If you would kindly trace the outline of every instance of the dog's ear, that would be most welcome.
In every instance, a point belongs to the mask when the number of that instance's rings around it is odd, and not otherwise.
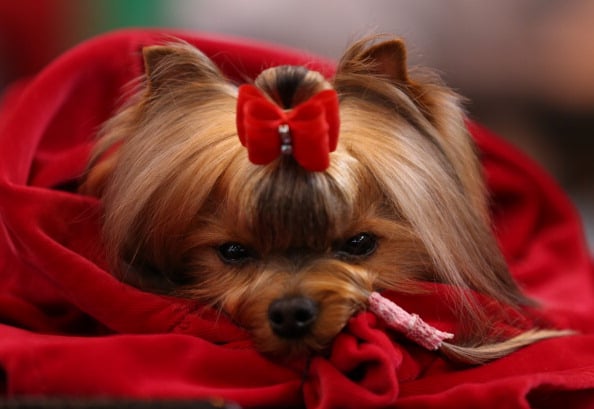
[[[462,183],[475,208],[484,214],[484,220],[488,219],[488,211],[482,182],[473,144],[466,129],[465,114],[462,108],[462,98],[442,83],[437,76],[425,70],[411,70],[407,65],[407,52],[403,41],[392,37],[374,36],[357,41],[347,49],[339,64],[333,84],[343,101],[347,98],[359,99],[371,102],[380,107],[388,107],[391,112],[398,112],[411,118],[420,115],[429,121],[435,130],[435,142],[439,144]],[[408,96],[410,101],[404,101],[403,96]],[[394,87],[399,91],[394,93]]]
[[[335,86],[339,92],[354,86],[368,91],[357,93],[361,95],[366,94],[370,96],[375,92],[368,92],[377,87],[377,95],[381,95],[385,90],[386,81],[395,86],[410,96],[413,102],[417,105],[430,121],[434,122],[434,108],[435,102],[423,83],[411,78],[407,61],[407,50],[403,40],[392,37],[382,41],[382,35],[361,40],[351,45],[340,61],[335,78]]]
[[[414,70],[413,76],[407,62],[407,50],[404,42],[398,38],[389,38],[383,41],[381,36],[377,36],[358,41],[349,47],[340,61],[335,78],[334,85],[339,93],[349,93],[364,98],[370,99],[379,104],[390,103],[389,87],[385,85],[393,85],[410,97],[411,101],[417,106],[422,114],[439,129],[443,131],[453,114],[462,113],[460,106],[462,98],[443,85],[437,76],[426,70]]]
[[[220,83],[226,81],[217,67],[206,55],[187,43],[179,42],[165,45],[144,47],[142,51],[144,62],[146,78],[146,85],[145,97],[150,98],[166,94],[192,83],[205,84]],[[117,145],[117,141],[123,139],[124,135],[116,140],[109,139],[100,141],[91,160],[90,166],[79,189],[79,193],[99,197],[103,195],[107,181],[117,164],[119,153],[117,149],[110,151],[112,145]],[[124,110],[117,116],[121,129],[126,129],[126,121],[136,116],[127,114],[122,115],[128,111]]]
[[[406,46],[402,40],[397,38],[392,38],[379,42],[372,43],[377,37],[361,40],[351,45],[340,60],[337,71],[337,76],[346,75],[358,75],[380,77],[400,86],[410,84],[408,73]]]
[[[143,48],[143,54],[148,91],[150,93],[156,93],[163,92],[181,85],[193,82],[204,82],[221,81],[225,79],[215,64],[204,54],[191,45],[183,43],[174,43],[169,45],[150,46]]]
[[[407,63],[407,54],[405,45],[403,41],[399,39],[392,39],[374,45],[363,51],[360,57],[363,61],[374,61],[370,66],[374,73],[386,77],[395,83],[405,84],[409,82]]]

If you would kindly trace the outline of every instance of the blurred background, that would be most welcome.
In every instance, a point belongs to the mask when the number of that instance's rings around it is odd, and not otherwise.
[[[301,48],[327,57],[338,58],[348,43],[366,34],[386,32],[401,36],[406,40],[411,64],[429,66],[437,70],[449,85],[468,98],[467,109],[471,115],[525,151],[547,169],[569,193],[586,223],[590,246],[594,246],[594,0],[451,0],[429,1],[407,0],[302,0],[296,1],[256,0],[0,0],[0,94],[5,86],[18,78],[32,75],[63,51],[85,39],[113,29],[136,26],[177,28],[242,36]]]

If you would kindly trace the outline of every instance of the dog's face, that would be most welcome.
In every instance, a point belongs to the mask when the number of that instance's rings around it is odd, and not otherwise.
[[[511,304],[521,301],[490,232],[481,176],[456,95],[432,81],[410,80],[406,67],[404,45],[396,39],[370,45],[366,41],[355,44],[345,54],[331,83],[305,68],[273,68],[261,74],[254,84],[273,102],[287,111],[325,89],[336,89],[340,102],[340,140],[326,171],[307,171],[289,155],[282,155],[267,165],[253,165],[238,138],[236,123],[237,88],[228,82],[209,59],[186,44],[145,48],[146,84],[139,97],[106,125],[84,190],[102,196],[105,208],[105,241],[124,279],[152,290],[169,292],[215,305],[252,334],[257,347],[267,354],[286,356],[324,349],[355,313],[365,308],[369,292],[380,289],[414,293],[418,281],[437,281],[479,290]]]

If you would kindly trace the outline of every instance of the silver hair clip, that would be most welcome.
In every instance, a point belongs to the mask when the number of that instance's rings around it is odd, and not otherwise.
[[[285,155],[291,155],[293,151],[289,125],[287,124],[282,124],[278,126],[278,131],[281,141],[281,153]]]

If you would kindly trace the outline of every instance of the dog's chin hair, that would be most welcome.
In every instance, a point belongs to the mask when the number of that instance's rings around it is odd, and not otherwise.
[[[130,265],[130,272],[148,270],[165,275],[164,283],[173,284],[172,294],[192,298],[224,310],[236,322],[250,331],[259,350],[272,355],[290,355],[325,349],[354,313],[365,308],[368,293],[379,288],[414,294],[422,281],[441,282],[458,289],[449,300],[464,329],[445,350],[458,360],[474,363],[504,355],[519,347],[563,332],[533,330],[503,343],[488,334],[495,322],[507,320],[506,316],[490,317],[478,302],[467,295],[470,288],[517,310],[531,303],[513,281],[491,231],[485,189],[476,152],[467,131],[459,97],[433,78],[409,77],[403,44],[396,40],[367,39],[356,43],[346,51],[331,82],[303,68],[281,68],[265,71],[255,83],[270,98],[288,109],[322,89],[335,88],[340,98],[341,140],[326,172],[305,172],[289,157],[283,157],[266,166],[252,165],[239,141],[235,127],[237,91],[207,57],[185,43],[145,49],[146,87],[103,128],[82,190],[102,197],[105,212],[104,241],[114,265]],[[320,304],[320,317],[310,335],[297,341],[276,337],[267,321],[268,306],[274,299],[295,294],[309,296]],[[360,232],[373,233],[379,243],[374,254],[352,259],[337,258],[337,245]],[[255,251],[253,260],[235,265],[223,262],[216,252],[221,243],[238,242]],[[158,281],[142,279],[135,282],[159,286]]]

